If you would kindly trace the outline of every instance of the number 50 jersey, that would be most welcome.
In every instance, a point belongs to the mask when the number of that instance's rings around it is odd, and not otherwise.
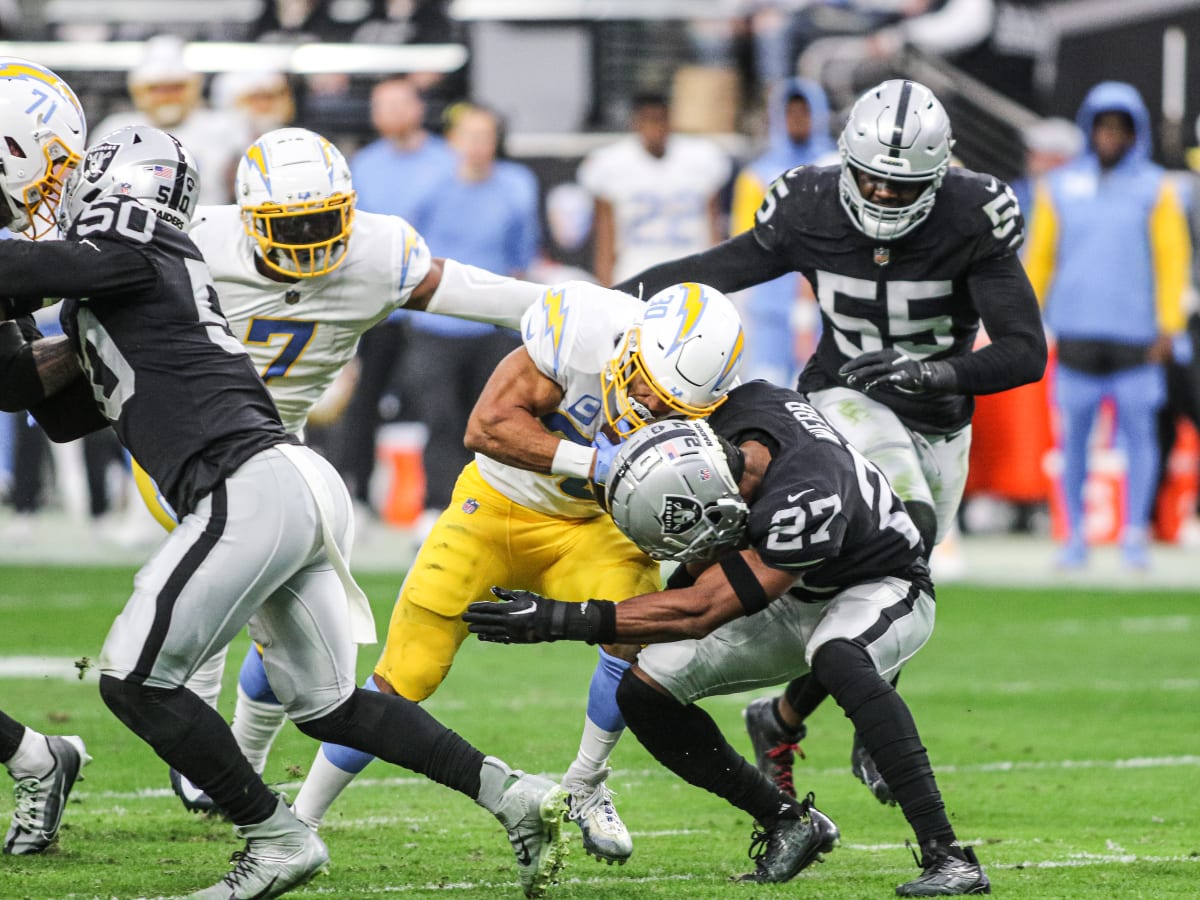
[[[824,327],[817,350],[802,374],[798,388],[802,393],[844,385],[836,372],[846,361],[867,352],[894,347],[914,359],[943,359],[971,352],[980,323],[981,309],[990,302],[989,319],[1015,318],[1019,311],[994,308],[998,298],[1014,296],[1010,281],[1024,275],[1014,257],[1024,238],[1023,220],[1012,189],[993,177],[958,168],[949,169],[927,220],[894,242],[868,238],[851,223],[839,200],[840,166],[794,168],[773,182],[755,218],[754,237],[760,246],[809,280],[819,303]],[[871,394],[889,407],[912,429],[925,433],[950,433],[970,421],[974,400],[966,394],[913,396],[882,387]]]

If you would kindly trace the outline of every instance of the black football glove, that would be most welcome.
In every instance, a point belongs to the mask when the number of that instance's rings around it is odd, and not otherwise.
[[[481,640],[500,643],[534,643],[566,640],[583,641],[591,644],[615,642],[615,604],[609,601],[591,600],[581,603],[569,603],[542,597],[533,592],[492,587],[491,592],[502,602],[484,601],[471,603],[462,618],[468,623],[469,632],[477,634]]]
[[[889,348],[865,353],[845,363],[839,370],[839,375],[845,379],[848,386],[859,390],[868,391],[883,385],[890,386],[902,392],[911,394],[932,393],[947,393],[956,391],[957,378],[953,367],[947,361],[920,361],[912,359],[894,348]]]

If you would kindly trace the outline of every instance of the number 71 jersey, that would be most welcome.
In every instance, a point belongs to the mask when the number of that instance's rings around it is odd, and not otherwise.
[[[928,218],[905,236],[889,242],[869,238],[854,225],[839,200],[841,166],[794,168],[774,182],[756,216],[754,235],[758,244],[809,280],[820,306],[823,329],[816,353],[802,374],[799,389],[804,392],[845,385],[836,373],[845,362],[867,352],[894,347],[914,359],[941,359],[971,352],[980,325],[980,309],[1005,289],[1001,280],[989,282],[989,265],[1015,254],[1024,239],[1023,219],[1011,189],[996,178],[955,167],[948,171]],[[963,395],[913,396],[882,387],[871,394],[894,410],[908,426],[925,433],[949,433],[968,423],[974,406],[971,398]]]

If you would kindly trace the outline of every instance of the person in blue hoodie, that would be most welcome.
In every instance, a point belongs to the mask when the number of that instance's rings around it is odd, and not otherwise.
[[[768,108],[768,144],[764,152],[741,169],[735,181],[731,210],[731,236],[750,230],[768,187],[778,176],[800,165],[838,162],[836,146],[829,129],[829,106],[824,90],[817,82],[801,78],[789,78],[772,90]],[[744,370],[746,379],[762,378],[786,387],[794,384],[803,361],[796,358],[792,319],[797,303],[807,296],[802,276],[794,272],[747,290],[742,296],[743,318],[748,337]],[[811,314],[814,330],[819,324],[815,303],[809,302],[807,309]]]
[[[1084,497],[1089,439],[1101,402],[1107,397],[1115,402],[1118,439],[1126,457],[1126,505],[1121,543],[1123,564],[1141,570],[1149,566],[1149,525],[1159,466],[1156,416],[1165,399],[1164,362],[1170,357],[1172,340],[1186,324],[1183,304],[1191,253],[1184,209],[1169,177],[1151,160],[1152,134],[1148,111],[1138,91],[1128,83],[1102,82],[1090,89],[1077,115],[1077,123],[1088,139],[1087,149],[1075,160],[1051,173],[1037,185],[1025,262],[1029,277],[1043,305],[1045,324],[1057,340],[1058,364],[1053,396],[1059,412],[1063,462],[1062,480],[1069,534],[1058,561],[1063,568],[1085,566],[1088,552],[1084,527]]]

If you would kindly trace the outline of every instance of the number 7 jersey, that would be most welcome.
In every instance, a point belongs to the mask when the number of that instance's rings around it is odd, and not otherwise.
[[[300,433],[309,412],[342,369],[353,359],[361,335],[397,308],[402,307],[430,270],[431,255],[421,235],[400,217],[357,212],[344,263],[330,274],[282,284],[261,274],[255,266],[252,248],[244,233],[238,206],[202,207],[190,235],[210,267],[222,309],[235,336],[243,343],[275,400],[284,425],[290,433]]]
[[[864,353],[894,347],[914,359],[942,359],[971,352],[980,324],[980,308],[1006,294],[1007,269],[1023,238],[1023,220],[1012,189],[996,178],[960,168],[949,169],[926,222],[893,242],[874,240],[857,229],[843,209],[839,197],[840,166],[793,168],[774,182],[756,216],[754,236],[759,245],[808,279],[819,303],[824,328],[816,352],[801,376],[799,390],[804,392],[844,385],[836,372],[845,362]],[[961,394],[912,396],[887,387],[872,391],[871,396],[893,409],[908,426],[924,433],[950,433],[968,423],[973,409],[973,398]]]

